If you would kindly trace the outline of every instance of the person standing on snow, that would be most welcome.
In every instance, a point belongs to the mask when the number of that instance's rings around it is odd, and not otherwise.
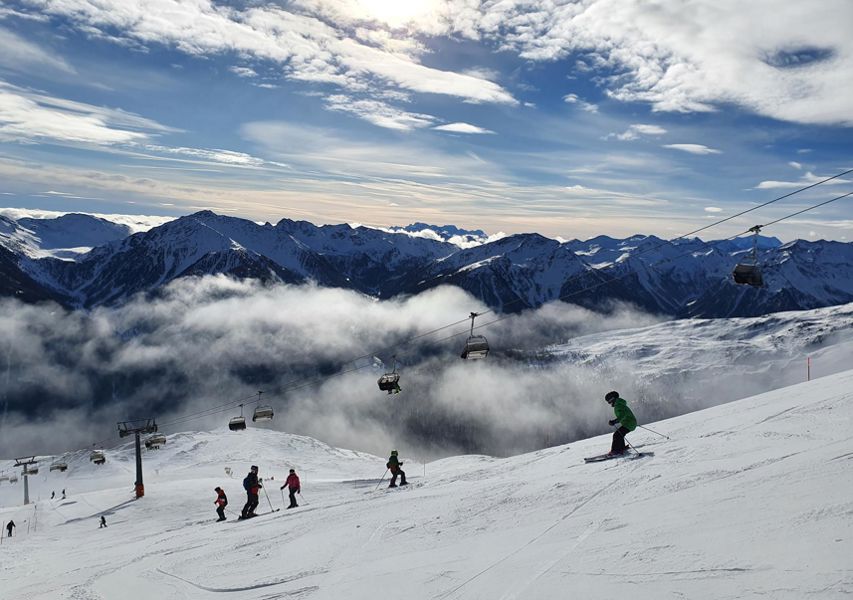
[[[253,464],[249,473],[243,481],[243,486],[247,493],[247,501],[241,513],[241,518],[250,518],[255,516],[255,510],[259,503],[259,490],[262,486],[258,478],[258,467]]]
[[[66,492],[64,488],[62,491],[62,495],[61,499],[66,499]]]
[[[227,497],[224,491],[220,487],[216,487],[214,491],[217,492],[217,498],[214,504],[217,506],[216,511],[219,517],[216,522],[227,520],[226,519],[224,511],[228,503]]]
[[[403,486],[407,485],[405,472],[400,468],[403,463],[399,461],[397,449],[392,451],[386,466],[392,474],[392,476],[389,488],[397,487],[396,481],[398,474],[401,479],[400,485]]]
[[[103,514],[100,518],[100,523],[99,528],[106,528],[107,526],[106,520],[104,515]]]
[[[612,391],[606,394],[605,399],[614,409],[616,418],[609,421],[610,426],[620,425],[613,435],[613,439],[610,454],[615,455],[619,455],[624,454],[626,450],[625,437],[628,433],[636,429],[637,425],[637,420],[633,413],[627,405],[626,401],[620,397],[618,392]]]
[[[55,491],[52,491],[51,498],[51,500],[55,499]]]
[[[10,520],[6,526],[7,532],[7,537],[12,537],[12,531],[16,526],[13,520]]]
[[[300,480],[294,469],[290,469],[289,474],[284,485],[279,489],[283,490],[286,486],[289,491],[289,496],[290,504],[287,509],[298,507],[295,496],[296,492],[301,494]]]

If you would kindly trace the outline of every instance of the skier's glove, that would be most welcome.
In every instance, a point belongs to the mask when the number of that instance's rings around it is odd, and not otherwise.
[[[619,421],[618,419],[614,419],[609,421],[609,425],[613,426],[620,422]]]

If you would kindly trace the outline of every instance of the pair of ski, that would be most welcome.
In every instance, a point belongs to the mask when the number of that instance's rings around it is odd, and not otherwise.
[[[599,462],[621,458],[632,460],[640,458],[654,456],[654,452],[638,452],[636,451],[631,453],[627,452],[620,454],[616,454],[608,453],[596,456],[584,458],[584,463],[590,463]]]
[[[237,521],[249,520],[253,518],[267,515],[275,513],[281,511],[280,507],[269,511],[261,513],[256,513],[250,516],[246,517],[242,516],[242,515],[237,517]]]

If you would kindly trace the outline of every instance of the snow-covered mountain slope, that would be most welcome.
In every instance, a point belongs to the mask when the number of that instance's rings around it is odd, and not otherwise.
[[[683,317],[753,316],[784,310],[814,308],[853,301],[853,243],[797,241],[781,246],[775,238],[762,238],[760,257],[767,285],[760,289],[733,284],[730,271],[745,253],[742,241],[705,242],[696,238],[671,241],[640,235],[621,240],[601,236],[585,241],[560,242],[533,233],[455,244],[438,235],[414,235],[431,229],[395,232],[347,225],[316,226],[304,221],[283,220],[274,226],[203,211],[98,247],[71,264],[40,257],[51,251],[37,235],[12,219],[0,217],[0,244],[16,255],[18,268],[28,277],[44,285],[44,295],[75,299],[71,305],[93,306],[120,303],[139,292],[149,292],[181,276],[223,273],[289,283],[310,280],[322,285],[345,287],[380,298],[412,294],[443,284],[458,285],[500,312],[518,312],[560,298],[597,310],[607,309],[616,301],[628,302],[654,313]],[[16,295],[19,289],[0,281],[0,295]],[[446,225],[448,239],[480,232],[464,232]],[[81,235],[81,247],[95,238]],[[64,229],[58,237],[71,244]],[[28,234],[9,233],[17,227]]]
[[[606,450],[609,435],[505,459],[466,455],[422,465],[407,462],[405,447],[399,448],[412,485],[407,488],[375,489],[386,459],[329,448],[306,438],[261,430],[171,435],[164,449],[145,453],[146,497],[132,500],[133,465],[128,445],[107,452],[107,464],[99,468],[76,456],[66,474],[41,473],[31,482],[35,505],[20,507],[21,484],[0,483],[0,520],[15,519],[18,534],[0,544],[0,584],[5,600],[70,598],[179,599],[355,598],[460,599],[562,598],[569,595],[587,599],[733,598],[836,599],[853,593],[850,466],[853,459],[853,399],[853,370],[648,426],[671,437],[668,441],[640,429],[628,437],[637,448],[654,456],[584,465],[583,458]],[[260,465],[272,505],[283,505],[277,486],[292,464],[303,479],[302,507],[239,523],[233,519],[242,502],[240,480],[250,464]],[[223,485],[230,498],[228,522],[214,523],[214,486]],[[66,500],[49,500],[50,489],[69,493]],[[611,419],[610,409],[601,401],[601,420]],[[98,516],[106,515],[108,529],[98,529]]]

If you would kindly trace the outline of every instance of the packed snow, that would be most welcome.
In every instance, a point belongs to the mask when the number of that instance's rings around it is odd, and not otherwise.
[[[853,370],[664,421],[642,424],[672,439],[638,428],[627,440],[651,457],[584,464],[583,458],[608,450],[610,437],[603,436],[505,459],[464,455],[422,465],[407,455],[403,440],[398,446],[411,486],[389,490],[380,479],[387,459],[330,447],[310,438],[260,429],[175,434],[161,450],[144,451],[146,497],[132,500],[133,458],[129,444],[106,450],[106,465],[92,466],[85,451],[69,456],[67,473],[48,472],[52,457],[44,457],[29,490],[36,503],[21,507],[22,483],[0,482],[0,520],[15,519],[16,535],[0,544],[0,587],[3,599],[271,599],[276,598],[347,599],[404,598],[416,599],[663,598],[841,598],[853,592],[853,536],[850,468],[853,457]],[[301,506],[240,522],[233,518],[245,499],[240,482],[251,464],[259,465],[272,506],[283,507],[278,486],[292,466],[302,477]],[[222,485],[230,498],[228,522],[215,523],[213,487]],[[65,488],[68,498],[49,500],[51,492]],[[604,422],[613,412],[597,399]],[[97,527],[101,514],[107,518],[107,529]],[[267,496],[261,495],[261,510],[269,510]],[[0,464],[8,475],[9,461]]]

